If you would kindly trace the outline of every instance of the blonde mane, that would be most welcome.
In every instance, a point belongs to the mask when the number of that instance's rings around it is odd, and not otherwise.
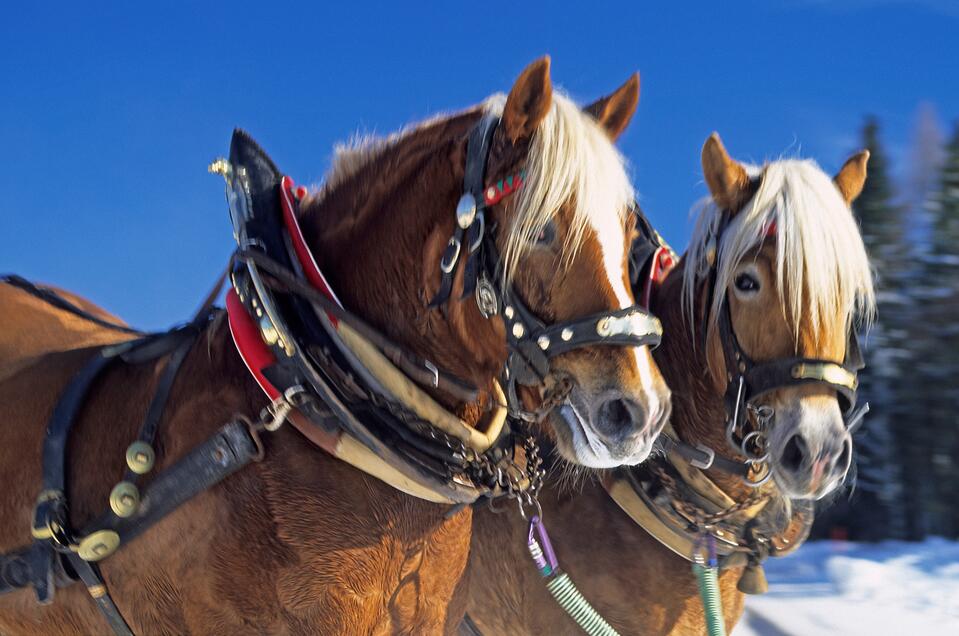
[[[614,222],[621,228],[634,198],[634,192],[625,168],[625,161],[600,126],[565,94],[554,87],[550,110],[532,137],[526,162],[524,184],[509,203],[515,221],[508,229],[504,254],[504,276],[509,280],[523,256],[535,242],[536,237],[553,217],[566,205],[571,211],[567,240],[563,248],[564,264],[572,260],[581,245],[587,227],[608,228]],[[435,124],[449,115],[440,115],[385,137],[364,136],[336,146],[332,165],[325,178],[319,197],[332,190],[386,150],[414,132]],[[506,99],[506,95],[498,94],[487,99],[480,107],[485,112],[501,115]]]
[[[816,339],[822,331],[837,328],[848,329],[855,315],[868,323],[875,314],[875,302],[871,270],[856,220],[831,179],[812,160],[779,160],[759,168],[746,167],[751,176],[760,178],[758,190],[749,203],[730,221],[716,247],[717,271],[708,330],[712,331],[737,265],[763,240],[770,223],[775,223],[777,286],[782,307],[798,341],[800,325],[807,324]],[[724,213],[710,200],[704,200],[701,207],[686,258],[683,286],[683,305],[687,316],[691,318],[698,284],[709,272],[708,252],[724,219]]]

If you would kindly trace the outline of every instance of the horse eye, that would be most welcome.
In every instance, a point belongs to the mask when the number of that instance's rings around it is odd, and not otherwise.
[[[742,273],[735,277],[734,284],[738,290],[744,292],[755,292],[759,290],[760,286],[759,282],[752,276],[746,273]]]
[[[536,237],[535,242],[538,245],[548,245],[552,243],[555,237],[555,229],[552,222],[548,222]]]

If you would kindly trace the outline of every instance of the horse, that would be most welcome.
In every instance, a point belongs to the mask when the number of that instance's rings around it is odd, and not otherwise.
[[[86,299],[56,287],[35,285],[17,276],[0,277],[0,305],[5,311],[4,329],[0,333],[0,380],[29,365],[35,358],[54,351],[113,343],[136,337],[138,332],[127,327],[115,316]],[[54,299],[60,300],[56,306],[49,303]]]
[[[863,410],[849,412],[859,354],[851,323],[856,315],[867,321],[875,307],[868,259],[850,205],[863,188],[868,157],[866,150],[848,160],[832,181],[812,161],[780,160],[756,168],[733,161],[715,133],[703,147],[702,164],[712,199],[701,209],[688,251],[670,271],[671,253],[660,246],[649,267],[667,266],[665,276],[645,275],[638,285],[650,287],[650,302],[663,320],[665,336],[654,356],[673,392],[673,411],[657,452],[643,465],[581,478],[578,490],[542,493],[542,522],[548,526],[559,565],[612,629],[624,634],[706,634],[704,608],[689,561],[717,559],[722,567],[715,590],[723,608],[708,633],[734,628],[744,609],[744,592],[764,592],[761,559],[791,552],[805,540],[812,520],[811,502],[835,490],[850,468],[852,439],[846,425],[854,428]],[[543,585],[544,563],[523,563],[532,532],[521,520],[478,510],[474,517],[471,597],[462,634],[572,633],[576,626]]]
[[[277,631],[324,633],[436,633],[453,631],[465,609],[465,572],[472,522],[469,501],[481,496],[517,496],[538,474],[501,476],[536,451],[513,447],[504,411],[526,417],[573,462],[601,466],[637,463],[646,457],[669,412],[670,394],[649,352],[658,323],[637,309],[625,279],[633,194],[614,141],[628,125],[638,102],[638,76],[583,110],[551,85],[548,57],[527,66],[508,93],[462,113],[436,118],[387,137],[340,149],[322,188],[309,192],[292,187],[253,141],[238,133],[226,167],[231,214],[240,243],[225,312],[206,313],[168,334],[107,347],[72,348],[68,339],[34,344],[44,354],[0,382],[5,427],[0,428],[0,474],[9,486],[0,500],[0,555],[22,548],[33,536],[43,547],[60,540],[66,528],[94,527],[104,518],[112,529],[74,536],[56,547],[56,582],[65,584],[40,607],[27,588],[0,595],[0,631],[7,633],[93,633],[105,630],[98,606],[118,633],[239,633]],[[411,405],[380,402],[367,407],[387,423],[391,406],[411,427],[386,437],[395,452],[410,445],[431,452],[446,442],[458,461],[499,468],[492,483],[460,470],[447,483],[425,478],[425,468],[376,464],[365,444],[390,453],[382,441],[350,438],[358,428],[333,434],[305,418],[327,424],[349,389],[389,382]],[[368,362],[337,378],[337,391],[324,406],[293,399],[292,387],[276,397],[286,357],[300,356],[300,340],[288,328],[309,326],[306,315],[292,310],[305,301],[315,320],[353,345],[339,353]],[[116,356],[95,378],[70,428],[65,492],[51,497],[71,502],[63,517],[47,517],[51,492],[36,493],[48,470],[34,450],[44,446],[44,422],[57,420],[57,398],[98,357]],[[229,430],[243,432],[252,460],[174,507],[153,487],[191,460],[228,463],[225,447],[199,457]],[[143,487],[142,500],[169,513],[128,540],[121,511],[138,520],[150,516],[150,508],[112,495],[136,465],[155,477]],[[254,231],[271,204],[287,216],[283,238],[297,262],[282,269]],[[130,443],[167,377],[171,377],[146,466]],[[254,364],[240,346],[252,326],[260,356],[272,356],[269,368]],[[510,396],[498,385],[504,368],[523,381]],[[22,571],[4,567],[4,586],[24,588]],[[446,426],[425,442],[417,437],[425,420]],[[473,260],[474,252],[495,264],[496,281]],[[139,348],[160,348],[160,356],[139,355]],[[478,187],[474,140],[481,149]],[[426,465],[435,458],[404,451]],[[88,589],[70,583],[79,574]],[[310,354],[334,357],[325,349]]]

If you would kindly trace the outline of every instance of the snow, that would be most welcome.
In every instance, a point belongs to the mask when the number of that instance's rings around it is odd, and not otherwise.
[[[933,537],[921,543],[890,541],[874,544],[863,544],[829,541],[807,543],[794,554],[780,559],[770,559],[765,563],[770,590],[766,595],[747,597],[745,614],[733,634],[737,636],[797,636],[839,634],[846,636],[878,636],[903,634],[918,636],[959,635],[959,543]]]

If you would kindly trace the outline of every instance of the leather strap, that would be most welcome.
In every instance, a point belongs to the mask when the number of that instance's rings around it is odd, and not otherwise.
[[[96,564],[85,561],[76,554],[69,554],[67,557],[74,570],[87,588],[88,592],[116,636],[135,636],[109,594],[99,568]]]
[[[72,313],[92,323],[127,334],[142,335],[141,331],[119,324],[105,320],[79,307],[51,289],[37,285],[15,274],[0,275],[0,281],[20,289],[59,309]]]
[[[259,456],[261,447],[246,424],[240,421],[233,421],[222,427],[215,434],[172,465],[158,474],[143,491],[140,504],[134,514],[126,518],[120,518],[108,512],[84,528],[83,534],[88,535],[99,530],[112,530],[118,533],[121,546],[138,536],[184,503],[242,468]]]

